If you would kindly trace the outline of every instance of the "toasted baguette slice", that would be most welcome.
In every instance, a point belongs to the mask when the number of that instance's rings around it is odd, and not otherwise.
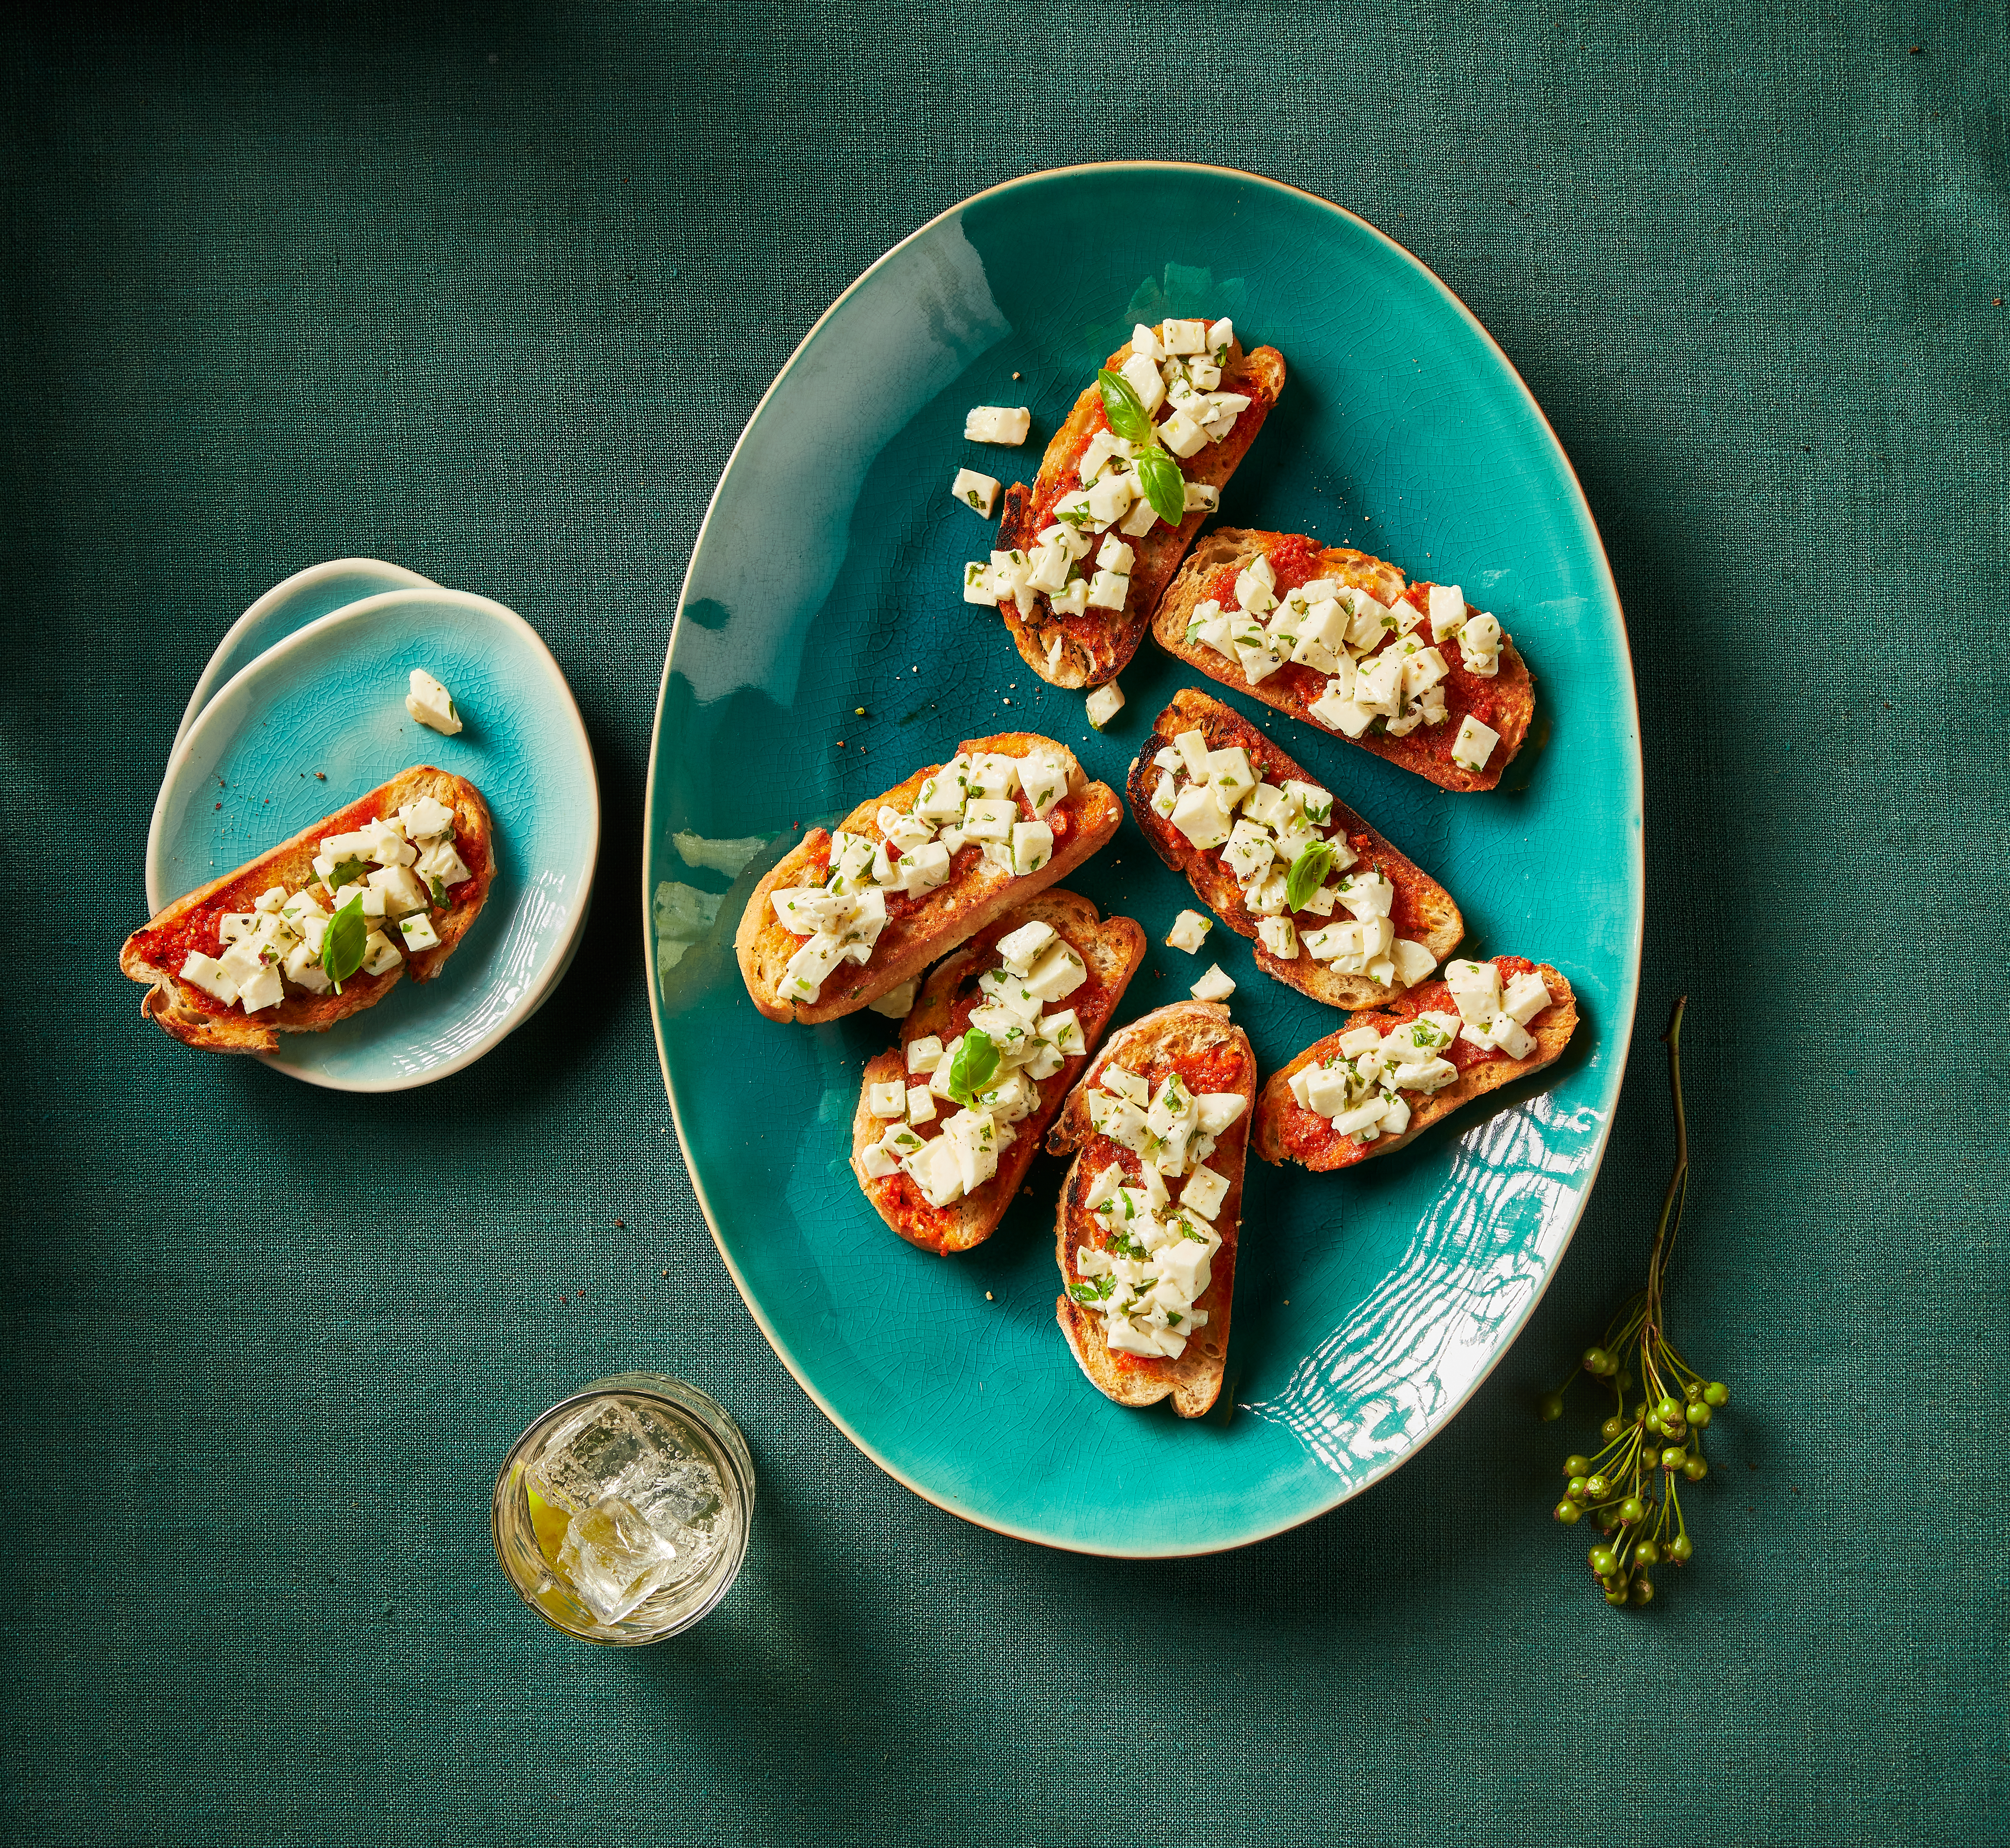
[[[1238,575],[1261,556],[1270,558],[1281,597],[1287,587],[1325,577],[1365,591],[1386,605],[1404,596],[1418,609],[1426,608],[1429,582],[1408,584],[1397,568],[1356,549],[1328,547],[1299,535],[1224,528],[1210,534],[1186,562],[1158,607],[1152,631],[1159,645],[1207,675],[1334,737],[1346,735],[1312,716],[1311,708],[1323,697],[1330,675],[1306,665],[1288,662],[1252,686],[1238,661],[1188,633],[1195,605],[1213,599],[1225,610],[1240,608],[1233,588]],[[1398,738],[1373,729],[1348,741],[1455,793],[1493,789],[1525,740],[1534,713],[1534,679],[1511,639],[1503,637],[1497,676],[1484,679],[1468,672],[1454,637],[1438,645],[1450,670],[1445,683],[1447,718],[1437,725],[1423,725]],[[1471,714],[1500,735],[1483,769],[1475,772],[1452,761],[1451,752],[1463,718]]]
[[[922,1249],[944,1254],[969,1250],[991,1236],[1017,1192],[1053,1119],[1097,1044],[1145,952],[1145,935],[1135,920],[1120,916],[1102,920],[1092,902],[1072,892],[1052,889],[1013,906],[932,970],[902,1027],[900,1047],[878,1055],[865,1067],[853,1125],[851,1167],[861,1187],[887,1224],[904,1239]],[[1049,1010],[1074,1009],[1085,1041],[1084,1053],[1067,1058],[1059,1071],[1036,1084],[1039,1103],[1028,1116],[1010,1124],[1014,1140],[1000,1153],[996,1175],[976,1190],[943,1208],[932,1208],[904,1172],[875,1179],[862,1166],[862,1155],[890,1126],[867,1108],[871,1086],[897,1079],[905,1087],[927,1087],[929,1075],[907,1073],[906,1047],[931,1035],[949,1045],[965,1030],[973,1008],[985,1001],[978,978],[1000,965],[995,945],[1007,933],[1034,920],[1046,923],[1081,957],[1089,978]],[[933,1120],[911,1126],[925,1140],[933,1140],[958,1105],[936,1097]]]
[[[1553,1002],[1527,1024],[1537,1044],[1524,1058],[1515,1059],[1500,1049],[1484,1050],[1459,1039],[1444,1055],[1459,1067],[1459,1076],[1442,1090],[1429,1094],[1405,1092],[1412,1114],[1405,1132],[1368,1142],[1335,1131],[1330,1122],[1302,1107],[1289,1088],[1291,1078],[1302,1069],[1337,1055],[1339,1038],[1365,1024],[1383,1030],[1429,1011],[1457,1011],[1449,989],[1442,980],[1426,983],[1388,1007],[1354,1013],[1342,1027],[1304,1050],[1266,1082],[1255,1111],[1255,1146],[1262,1158],[1275,1165],[1294,1162],[1315,1172],[1330,1172],[1404,1147],[1432,1126],[1483,1094],[1540,1070],[1558,1059],[1575,1030],[1579,1016],[1575,995],[1567,979],[1550,967],[1515,956],[1495,957],[1504,977],[1533,970],[1540,974]]]
[[[1079,616],[1056,612],[1046,594],[1035,592],[1030,615],[1012,598],[999,605],[1015,645],[1033,671],[1055,685],[1072,689],[1099,685],[1117,676],[1135,654],[1156,606],[1209,511],[1196,508],[1174,527],[1159,523],[1142,537],[1128,540],[1135,552],[1128,597],[1121,612],[1092,608]],[[1098,385],[1092,380],[1049,445],[1034,485],[1014,484],[1003,497],[998,547],[1030,553],[1039,534],[1053,523],[1052,509],[1061,495],[1079,487],[1078,461],[1095,433],[1110,428]],[[1219,489],[1227,483],[1255,440],[1285,384],[1285,365],[1277,349],[1265,346],[1245,353],[1238,341],[1231,344],[1218,389],[1247,396],[1251,401],[1227,435],[1179,463],[1188,483]],[[1113,371],[1131,356],[1128,344],[1104,363]],[[1049,651],[1058,640],[1059,650],[1050,665]],[[1093,552],[1082,569],[1092,569]]]
[[[407,972],[421,982],[435,976],[480,915],[495,871],[492,826],[486,803],[473,783],[430,765],[411,768],[257,858],[169,905],[126,941],[120,954],[121,970],[148,988],[141,1008],[169,1034],[193,1048],[226,1053],[266,1054],[277,1050],[281,1034],[319,1032],[382,999]],[[323,836],[358,830],[367,820],[388,817],[403,804],[428,795],[453,810],[456,850],[471,873],[470,879],[448,889],[449,908],[429,913],[440,942],[434,949],[404,953],[402,962],[381,976],[358,974],[343,981],[341,993],[312,994],[288,982],[282,1001],[254,1015],[225,1004],[179,977],[185,958],[195,951],[214,957],[223,952],[218,925],[225,913],[250,912],[257,896],[278,884],[295,892],[317,878],[311,865]]]
[[[1128,1182],[1142,1176],[1141,1158],[1093,1130],[1087,1098],[1106,1066],[1114,1060],[1145,1079],[1152,1088],[1175,1070],[1193,1091],[1235,1092],[1254,1101],[1258,1068],[1247,1037],[1223,1005],[1187,1000],[1157,1009],[1117,1031],[1090,1063],[1049,1134],[1049,1151],[1076,1155],[1062,1186],[1056,1216],[1056,1259],[1065,1287],[1056,1301],[1057,1321],[1082,1371],[1098,1389],[1120,1405],[1143,1407],[1170,1396],[1179,1416],[1195,1418],[1211,1410],[1222,1387],[1228,1339],[1251,1112],[1248,1108],[1218,1138],[1206,1163],[1227,1182],[1227,1193],[1213,1223],[1223,1241],[1213,1261],[1211,1282],[1195,1306],[1209,1316],[1178,1357],[1139,1356],[1110,1349],[1102,1318],[1069,1293],[1083,1279],[1074,1257],[1081,1244],[1101,1245],[1103,1229],[1084,1201],[1094,1177],[1112,1161],[1121,1163]],[[1175,1197],[1185,1181],[1167,1180]]]
[[[1256,963],[1274,977],[1318,1001],[1341,1008],[1378,1006],[1404,991],[1361,974],[1347,974],[1312,958],[1301,944],[1298,957],[1280,960],[1263,947],[1241,885],[1217,850],[1199,850],[1152,806],[1160,771],[1152,760],[1181,733],[1199,729],[1211,750],[1241,747],[1265,781],[1276,785],[1292,779],[1323,786],[1268,737],[1227,705],[1197,690],[1181,690],[1159,715],[1128,774],[1127,793],[1133,818],[1162,861],[1185,875],[1199,898],[1238,934],[1252,941]],[[1457,947],[1463,935],[1463,917],[1448,892],[1336,796],[1329,834],[1344,834],[1362,867],[1378,867],[1396,889],[1392,916],[1397,938],[1422,943],[1440,963]],[[1311,913],[1288,913],[1303,935],[1333,920]]]
[[[824,882],[829,864],[831,833],[813,828],[755,887],[736,931],[735,949],[748,993],[761,1013],[776,1020],[815,1024],[851,1014],[909,981],[1017,903],[1057,882],[1094,853],[1112,836],[1122,817],[1121,803],[1108,786],[1088,779],[1067,747],[1034,733],[1009,732],[964,742],[958,753],[983,752],[1023,757],[1042,748],[1058,754],[1068,768],[1067,793],[1046,816],[1054,836],[1052,858],[1036,872],[1014,876],[985,861],[977,842],[968,842],[954,856],[949,882],[917,898],[890,892],[887,920],[865,964],[843,964],[824,984],[815,1002],[793,1002],[782,991],[788,960],[806,939],[782,928],[769,899],[778,889]],[[840,831],[879,836],[876,814],[882,806],[911,812],[923,782],[943,766],[929,764],[889,791],[858,806],[840,824]],[[1032,812],[1022,793],[1018,798],[1021,816],[1030,820]]]

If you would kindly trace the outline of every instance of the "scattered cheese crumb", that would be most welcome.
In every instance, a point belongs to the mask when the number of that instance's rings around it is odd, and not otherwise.
[[[1206,934],[1211,928],[1211,920],[1191,909],[1180,911],[1171,931],[1165,940],[1167,945],[1191,953],[1196,953],[1203,945]]]
[[[997,479],[967,468],[959,469],[953,481],[951,491],[954,498],[989,519],[1002,484]]]
[[[463,728],[453,702],[445,686],[422,669],[413,669],[409,674],[409,691],[403,703],[409,715],[415,721],[449,736],[459,733]]]
[[[967,412],[964,431],[965,440],[1014,446],[1023,445],[1030,431],[1030,413],[1028,408],[978,406]]]
[[[1124,704],[1124,697],[1117,683],[1113,680],[1091,691],[1085,701],[1086,715],[1092,725],[1101,730]]]
[[[1224,1001],[1235,991],[1237,984],[1217,966],[1211,964],[1202,977],[1192,985],[1190,992],[1195,998],[1203,1001]]]

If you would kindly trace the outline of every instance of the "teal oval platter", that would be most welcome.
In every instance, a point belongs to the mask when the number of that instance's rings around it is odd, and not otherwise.
[[[562,672],[536,633],[513,610],[474,594],[431,587],[393,591],[352,602],[289,633],[232,676],[204,706],[169,758],[150,831],[146,874],[150,911],[259,854],[414,764],[429,763],[474,782],[490,806],[498,869],[485,910],[439,976],[424,985],[403,980],[378,1004],[322,1033],[289,1036],[262,1062],[311,1084],[352,1091],[389,1091],[434,1082],[471,1064],[533,1013],[566,970],[585,912],[598,852],[600,815],[596,775],[585,730]],[[453,692],[465,729],[450,738],[417,724],[403,708],[412,668],[430,671]]]
[[[367,558],[347,558],[324,562],[291,575],[257,599],[225,633],[194,685],[176,737],[177,745],[216,691],[268,648],[306,624],[366,598],[398,589],[432,587],[432,581],[403,566]]]
[[[1635,690],[1621,610],[1592,517],[1558,442],[1502,352],[1446,286],[1398,245],[1344,209],[1270,180],[1217,168],[1130,163],[1039,173],[973,197],[876,261],[810,331],[755,410],[723,475],[693,555],[665,670],[649,775],[644,891],[658,1047],[683,1147],[719,1251],[757,1324],[798,1382],[853,1443],[918,1495],[985,1527],[1054,1546],[1113,1555],[1185,1555],[1245,1545],[1317,1516],[1401,1465],[1454,1415],[1525,1325],[1579,1221],[1606,1144],[1635,1010],[1643,914],[1641,765]],[[972,736],[1023,727],[1058,738],[1115,789],[1164,701],[1187,683],[1228,698],[1448,887],[1465,912],[1468,955],[1518,952],[1554,963],[1575,985],[1584,1020],[1564,1059],[1389,1157],[1326,1177],[1249,1163],[1225,1388],[1206,1419],[1116,1406],[1081,1377],[1056,1327],[1053,1215],[1062,1165],[1046,1156],[990,1241],[949,1260],[907,1247],[879,1221],[849,1172],[849,1126],[864,1061],[896,1039],[895,1023],[869,1012],[811,1029],[764,1020],[743,991],[731,939],[751,885],[808,825],[828,822]],[[1302,531],[1366,548],[1500,615],[1538,677],[1538,723],[1499,791],[1454,796],[1203,679],[1145,641],[1119,679],[1128,703],[1100,734],[1085,723],[1082,698],[1037,680],[991,611],[961,601],[961,566],[986,555],[996,528],[949,495],[957,467],[1028,481],[1077,394],[1139,320],[1231,314],[1245,343],[1276,346],[1289,367],[1282,399],[1223,497],[1219,523]],[[1218,927],[1198,958],[1162,943],[1190,893],[1130,823],[1067,885],[1142,923],[1152,945],[1120,1017],[1180,998],[1213,960],[1238,983],[1231,1006],[1269,1073],[1341,1018],[1260,973],[1244,942]],[[964,442],[964,412],[975,404],[1029,406],[1033,434],[1019,451]]]

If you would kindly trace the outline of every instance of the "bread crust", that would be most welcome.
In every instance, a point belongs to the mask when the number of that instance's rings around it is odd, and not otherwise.
[[[171,1036],[197,1049],[230,1054],[265,1054],[278,1050],[280,1034],[320,1032],[381,1001],[407,973],[420,982],[435,977],[478,917],[492,883],[495,865],[492,821],[485,800],[473,782],[431,765],[414,765],[246,864],[173,901],[125,941],[119,958],[122,971],[147,989],[141,1010]],[[428,950],[406,952],[397,967],[380,976],[357,975],[344,981],[342,992],[314,995],[289,986],[282,1002],[253,1016],[223,1005],[179,978],[179,967],[188,951],[218,955],[223,947],[211,920],[206,932],[191,942],[187,930],[231,911],[251,911],[255,896],[276,883],[298,891],[315,878],[311,863],[325,835],[354,831],[368,816],[384,817],[422,796],[430,796],[453,810],[456,847],[473,877],[455,889],[451,908],[430,914],[441,942]]]
[[[942,1255],[968,1250],[986,1240],[997,1228],[1038,1152],[1048,1126],[1091,1056],[1145,952],[1145,933],[1135,920],[1120,915],[1102,920],[1092,901],[1066,890],[1049,889],[1013,906],[933,969],[902,1027],[900,1047],[877,1055],[865,1068],[852,1127],[851,1166],[860,1186],[889,1226],[907,1242]],[[1082,957],[1099,988],[1095,1018],[1084,1018],[1074,996],[1054,1006],[1076,1009],[1088,1048],[1037,1085],[1040,1103],[1014,1126],[1016,1139],[1000,1153],[996,1173],[975,1193],[939,1209],[929,1207],[903,1176],[872,1178],[861,1165],[864,1149],[879,1140],[888,1126],[866,1107],[870,1086],[897,1078],[905,1086],[927,1081],[907,1074],[905,1048],[916,1040],[932,1035],[946,1041],[962,1030],[954,1022],[957,1003],[981,998],[976,978],[994,965],[998,939],[1031,920],[1046,923]],[[938,1103],[944,1116],[957,1108],[954,1104]]]
[[[1117,676],[1134,655],[1164,591],[1209,513],[1195,509],[1173,528],[1159,523],[1132,544],[1135,555],[1129,595],[1123,612],[1094,612],[1079,618],[1056,615],[1045,593],[1038,594],[1033,615],[1024,618],[1012,599],[998,606],[1016,647],[1032,670],[1054,685],[1074,689],[1099,686]],[[1184,480],[1198,485],[1224,486],[1254,442],[1285,385],[1285,363],[1275,349],[1264,346],[1245,353],[1239,341],[1232,343],[1220,388],[1248,396],[1252,401],[1227,437],[1180,464]],[[1035,509],[1050,505],[1094,432],[1110,427],[1098,385],[1092,381],[1050,442],[1033,485],[1015,483],[1005,491],[997,546],[1028,552],[1046,521],[1035,516]],[[1046,649],[1056,634],[1064,638],[1058,665],[1049,670]],[[1107,369],[1117,369],[1131,353],[1128,342],[1104,363]]]
[[[1216,850],[1198,850],[1151,806],[1158,775],[1152,757],[1182,732],[1199,729],[1211,750],[1242,747],[1268,781],[1299,780],[1325,787],[1271,740],[1225,704],[1195,689],[1184,689],[1161,711],[1128,774],[1126,792],[1133,818],[1163,862],[1185,876],[1199,899],[1239,935],[1252,942],[1255,962],[1275,978],[1329,1006],[1359,1008],[1380,1005],[1405,991],[1361,974],[1343,974],[1303,952],[1295,959],[1279,959],[1262,946],[1241,887]],[[1450,893],[1335,796],[1333,819],[1350,838],[1366,834],[1373,842],[1361,859],[1380,867],[1397,889],[1397,913],[1412,920],[1412,928],[1397,932],[1424,945],[1441,963],[1456,949],[1463,935],[1463,917]]]
[[[1333,1055],[1342,1036],[1365,1024],[1383,1030],[1428,1011],[1457,1011],[1447,984],[1437,978],[1419,986],[1397,1008],[1364,1010],[1351,1015],[1344,1026],[1304,1050],[1266,1081],[1256,1106],[1253,1138],[1257,1154],[1274,1165],[1294,1161],[1313,1172],[1330,1172],[1402,1149],[1434,1124],[1486,1094],[1554,1064],[1576,1030],[1579,1011],[1569,981],[1550,964],[1533,964],[1554,999],[1528,1026],[1538,1044],[1524,1059],[1491,1057],[1465,1069],[1452,1084],[1433,1094],[1406,1093],[1412,1108],[1409,1125],[1402,1134],[1362,1144],[1351,1137],[1337,1138],[1326,1151],[1308,1161],[1289,1147],[1294,1131],[1303,1132],[1320,1121],[1299,1104],[1290,1090],[1290,1079],[1306,1066]]]
[[[1113,1034],[1085,1070],[1048,1135],[1050,1151],[1075,1155],[1064,1182],[1056,1211],[1056,1254],[1064,1288],[1056,1300],[1056,1321],[1084,1374],[1098,1389],[1119,1404],[1141,1408],[1170,1396],[1180,1417],[1199,1417],[1213,1407],[1223,1382],[1242,1207],[1244,1176],[1258,1073],[1248,1038],[1220,1003],[1184,1001],[1156,1009]],[[1252,1103],[1218,1139],[1208,1162],[1230,1184],[1215,1225],[1223,1242],[1213,1261],[1211,1284],[1196,1304],[1209,1315],[1177,1359],[1114,1353],[1108,1346],[1099,1318],[1073,1299],[1066,1286],[1081,1280],[1072,1261],[1078,1245],[1094,1241],[1095,1222],[1082,1201],[1094,1176],[1085,1152],[1099,1140],[1088,1116],[1088,1095],[1108,1062],[1116,1059],[1153,1084],[1177,1062],[1195,1055],[1226,1053],[1234,1064],[1234,1081],[1206,1088],[1238,1091]],[[1138,1158],[1119,1150],[1113,1155],[1135,1179]]]
[[[1056,883],[1096,852],[1113,834],[1122,818],[1121,802],[1107,785],[1088,779],[1072,752],[1052,739],[1021,731],[964,741],[957,750],[1025,757],[1038,749],[1057,752],[1068,767],[1068,793],[1055,807],[1068,816],[1066,835],[1058,828],[1053,859],[1036,873],[1014,876],[993,867],[968,846],[957,858],[954,877],[886,922],[866,964],[844,964],[826,981],[815,1003],[792,1002],[780,991],[787,963],[804,940],[783,928],[769,901],[772,892],[806,881],[820,884],[829,861],[830,831],[815,827],[755,885],[736,930],[734,949],[750,997],[761,1013],[777,1021],[814,1024],[849,1015],[908,981],[1016,903]],[[943,767],[933,763],[918,770],[894,788],[858,806],[840,825],[840,831],[877,834],[876,812],[882,804],[910,810],[923,781]]]
[[[1453,762],[1449,754],[1461,718],[1471,708],[1462,670],[1454,670],[1444,724],[1420,728],[1400,738],[1369,732],[1355,740],[1320,723],[1309,711],[1319,692],[1308,693],[1298,683],[1310,675],[1288,666],[1251,686],[1238,662],[1186,635],[1191,612],[1208,595],[1206,585],[1224,566],[1244,569],[1272,546],[1298,536],[1260,530],[1223,528],[1210,534],[1187,561],[1158,605],[1152,628],[1159,646],[1221,683],[1255,698],[1327,735],[1372,753],[1456,793],[1493,789],[1525,740],[1534,713],[1534,679],[1511,637],[1503,637],[1498,672],[1493,679],[1477,682],[1492,711],[1480,716],[1500,735],[1485,770],[1476,773]],[[1397,568],[1357,549],[1327,546],[1321,550],[1319,575],[1334,578],[1389,604],[1407,587],[1422,592],[1429,588],[1429,580],[1408,585]]]

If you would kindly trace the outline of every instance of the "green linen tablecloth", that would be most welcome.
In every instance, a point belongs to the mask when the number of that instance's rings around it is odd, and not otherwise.
[[[2003,1047],[2010,286],[2005,12],[1993,5],[1091,4],[996,9],[504,4],[24,7],[3,30],[8,646],[0,693],[6,864],[5,1457],[11,1565],[0,1804],[8,1840],[60,1843],[1967,1843],[2005,1839]],[[960,197],[1035,167],[1135,154],[1211,161],[1273,174],[1358,210],[1432,264],[1498,337],[1556,423],[1607,538],[1636,650],[1647,754],[1650,920],[1633,1080],[1589,1217],[1526,1336],[1450,1431],[1395,1477],[1313,1526],[1238,1555],[1149,1566],[1056,1555],[965,1527],[896,1487],[825,1422],[764,1346],[716,1257],[680,1161],[649,1036],[637,901],[641,776],[677,588],[708,493],[757,396],[819,313],[882,249]],[[598,754],[607,823],[598,903],[573,974],[538,1019],[470,1072],[398,1099],[340,1097],[178,1050],[143,1023],[113,952],[144,909],[140,852],[159,771],[194,674],[228,621],[282,575],[343,553],[387,557],[523,611],[570,675]],[[740,1414],[762,1474],[756,1543],[732,1599],[687,1639],[642,1652],[600,1652],[543,1630],[501,1584],[485,1525],[495,1460],[527,1417],[581,1380],[628,1364],[684,1374]],[[1698,1174],[1674,1310],[1694,1353],[1737,1391],[1696,1509],[1699,1559],[1642,1616],[1610,1613],[1547,1509],[1572,1428],[1536,1425],[1530,1401],[1637,1277],[1669,1141],[1656,1034],[1685,988]]]

